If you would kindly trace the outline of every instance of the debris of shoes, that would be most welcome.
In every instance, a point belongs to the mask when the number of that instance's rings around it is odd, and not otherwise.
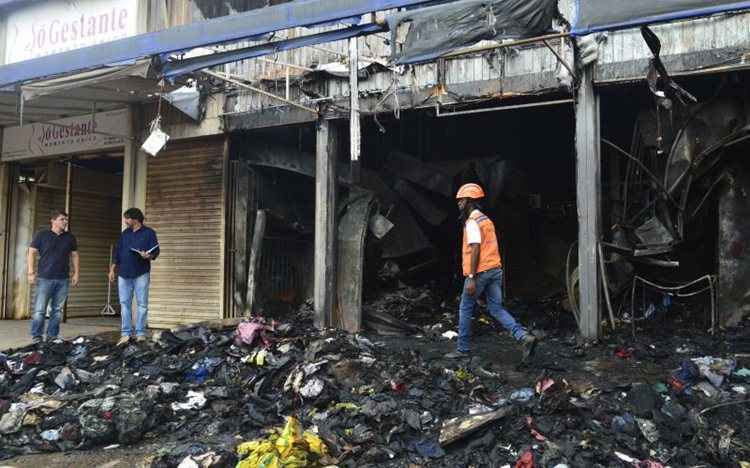
[[[135,345],[125,336],[117,344],[99,337],[84,337],[43,348],[29,346],[0,354],[0,460],[32,453],[99,449],[115,444],[125,446],[153,440],[159,447],[142,462],[144,467],[369,466],[652,466],[741,466],[750,456],[746,450],[750,415],[745,397],[750,390],[749,365],[729,352],[715,358],[706,351],[717,348],[711,337],[669,334],[645,345],[629,342],[630,335],[614,338],[618,343],[588,347],[584,359],[577,354],[574,332],[549,334],[535,352],[536,373],[512,371],[520,350],[518,343],[477,326],[471,354],[449,353],[465,360],[447,360],[444,351],[451,340],[436,333],[417,337],[361,335],[313,327],[310,313],[302,312],[285,323],[259,317],[219,328],[196,326],[154,333],[153,339]],[[632,348],[640,367],[633,367],[613,352],[616,346]],[[750,336],[731,337],[740,349]],[[525,347],[539,343],[530,336],[521,343]],[[684,355],[673,351],[687,345],[692,351]]]

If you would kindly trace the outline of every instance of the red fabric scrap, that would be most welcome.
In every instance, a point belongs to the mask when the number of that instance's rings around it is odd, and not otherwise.
[[[541,442],[545,442],[547,439],[533,427],[533,419],[531,416],[527,416],[526,420],[526,424],[531,434],[537,441]]]
[[[37,365],[41,364],[42,360],[42,354],[38,352],[34,352],[30,354],[23,358],[23,363],[27,365]]]
[[[406,385],[403,383],[398,383],[394,381],[391,381],[390,384],[391,384],[391,388],[394,392],[399,393],[405,393],[407,389]]]
[[[679,393],[683,392],[685,388],[685,384],[679,379],[673,376],[669,378],[669,385],[678,393]]]
[[[550,378],[546,377],[539,380],[536,385],[536,390],[537,394],[543,394],[555,385],[555,381]]]
[[[660,463],[654,461],[648,460],[643,460],[645,461],[640,461],[636,466],[636,468],[664,468],[664,466]]]
[[[514,468],[534,468],[534,459],[532,451],[528,450],[523,454],[521,456],[517,461]]]
[[[631,348],[626,349],[624,348],[617,348],[615,352],[615,355],[620,358],[625,359],[632,357],[634,350]]]

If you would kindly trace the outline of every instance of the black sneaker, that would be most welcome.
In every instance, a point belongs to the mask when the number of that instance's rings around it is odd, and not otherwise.
[[[530,333],[527,333],[522,340],[523,354],[521,363],[525,363],[534,354],[538,340],[535,336]]]
[[[32,345],[34,345],[38,346],[43,344],[43,340],[42,337],[32,337]]]
[[[447,359],[467,359],[471,356],[469,352],[459,351],[458,350],[453,352],[447,353],[444,357]]]

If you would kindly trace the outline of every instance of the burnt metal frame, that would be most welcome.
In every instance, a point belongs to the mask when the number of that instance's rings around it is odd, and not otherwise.
[[[450,52],[438,58],[435,62],[438,62],[447,58],[453,58],[471,54],[493,50],[503,49],[525,45],[541,43],[549,49],[553,54],[558,62],[570,73],[574,80],[578,80],[579,76],[574,70],[574,66],[571,66],[552,46],[548,41],[555,39],[559,39],[563,41],[572,37],[568,32],[559,33],[504,42],[499,44],[474,46],[464,48]]]
[[[717,320],[716,312],[717,308],[717,302],[716,287],[717,279],[716,275],[705,275],[689,282],[674,286],[661,285],[648,280],[640,276],[636,275],[633,280],[631,292],[631,317],[632,335],[635,339],[635,324],[636,320],[635,313],[635,298],[636,288],[639,283],[649,286],[657,290],[667,293],[676,297],[691,297],[709,291],[711,306],[710,313],[711,327],[709,331],[713,336],[715,331]],[[705,281],[708,285],[698,290],[685,293],[683,291]]]

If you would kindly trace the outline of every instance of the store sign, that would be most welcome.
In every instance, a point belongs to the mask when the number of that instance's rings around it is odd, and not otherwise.
[[[15,127],[5,128],[3,132],[1,160],[5,162],[65,154],[88,152],[109,149],[123,146],[128,135],[124,135],[124,129],[130,128],[127,109],[118,110],[77,117],[68,118],[48,123],[38,123]]]
[[[5,64],[13,63],[116,40],[137,34],[138,12],[138,0],[52,0],[45,2],[34,3],[27,7],[12,12],[7,18],[5,52]]]

